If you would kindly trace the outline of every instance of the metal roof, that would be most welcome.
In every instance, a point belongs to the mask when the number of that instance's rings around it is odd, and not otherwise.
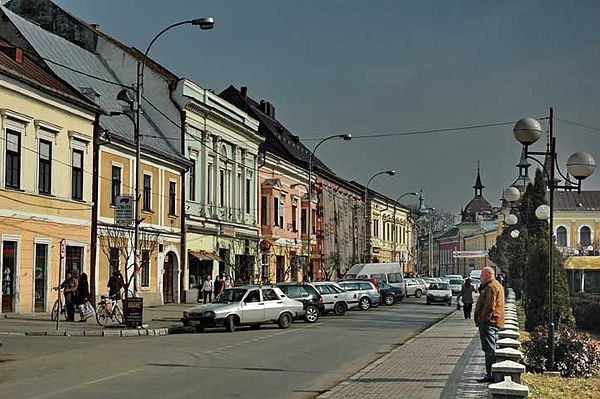
[[[600,191],[582,191],[580,194],[576,191],[554,191],[554,210],[557,211],[587,212],[592,211],[600,211]]]

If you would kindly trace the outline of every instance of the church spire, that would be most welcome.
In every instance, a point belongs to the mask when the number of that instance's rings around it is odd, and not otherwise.
[[[479,162],[478,160],[477,173],[476,182],[474,186],[473,187],[475,190],[475,197],[482,197],[482,192],[484,187],[481,181],[480,172],[480,167]]]

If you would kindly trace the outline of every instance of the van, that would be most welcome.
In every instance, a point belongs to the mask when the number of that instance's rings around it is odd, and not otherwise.
[[[343,278],[348,279],[363,278],[374,279],[385,282],[392,286],[402,289],[404,295],[406,294],[405,283],[403,276],[402,269],[399,263],[393,263],[375,263],[355,264],[344,274]]]
[[[474,278],[479,280],[481,276],[481,270],[472,270],[470,273],[470,278],[472,279]]]

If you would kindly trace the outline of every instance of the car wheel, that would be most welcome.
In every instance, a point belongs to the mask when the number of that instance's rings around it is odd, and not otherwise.
[[[422,291],[419,289],[418,288],[415,292],[414,296],[417,298],[420,298],[422,295]]]
[[[225,319],[225,323],[224,324],[227,332],[235,332],[236,327],[234,317],[230,315]]]
[[[346,306],[343,302],[339,302],[335,304],[334,309],[334,314],[337,316],[344,316],[345,313],[347,309],[346,310]]]
[[[195,328],[196,332],[201,333],[205,331],[205,327],[200,325],[197,325]]]
[[[394,304],[395,303],[395,299],[393,294],[389,294],[385,296],[384,300],[385,304],[389,306]]]
[[[308,306],[305,312],[305,321],[309,323],[313,323],[317,321],[319,317],[319,313],[320,313],[317,307],[315,306],[309,305],[311,306]]]
[[[280,329],[285,329],[289,328],[292,322],[291,314],[287,313],[282,313],[279,318],[277,323]]]
[[[361,310],[365,310],[364,311],[368,310],[371,306],[371,302],[369,298],[365,297],[361,299],[359,303]]]

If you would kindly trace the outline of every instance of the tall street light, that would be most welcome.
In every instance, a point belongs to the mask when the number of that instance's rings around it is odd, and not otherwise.
[[[140,202],[139,187],[141,150],[140,131],[141,104],[143,96],[144,71],[149,51],[158,38],[166,32],[178,26],[190,24],[198,27],[202,30],[211,30],[214,26],[214,20],[211,16],[203,18],[188,20],[175,23],[168,26],[155,35],[147,47],[142,59],[141,66],[138,62],[137,80],[135,89],[136,99],[134,110],[135,114],[135,142],[136,146],[135,191],[134,211],[135,215],[134,226],[134,249],[135,253],[134,260],[134,296],[137,296],[137,273],[139,270],[139,223],[139,200]]]
[[[525,156],[539,164],[547,177],[549,194],[549,205],[540,205],[536,210],[536,218],[548,221],[548,252],[549,274],[549,345],[551,350],[550,363],[550,369],[555,370],[555,336],[554,313],[554,296],[553,237],[554,190],[559,189],[566,189],[570,190],[576,187],[577,191],[581,193],[581,185],[583,180],[593,174],[596,165],[594,159],[589,153],[577,152],[571,155],[567,161],[568,174],[576,178],[575,182],[564,176],[557,164],[556,141],[553,130],[553,110],[551,106],[549,117],[549,147],[547,151],[541,152],[528,150],[529,145],[533,144],[542,136],[542,129],[538,121],[532,118],[521,119],[515,125],[513,129],[514,136],[523,146]],[[567,184],[559,185],[555,178],[555,169]],[[544,157],[551,162],[547,166],[536,158],[535,155]]]
[[[368,257],[368,253],[369,247],[367,242],[368,238],[368,229],[370,228],[369,224],[368,205],[368,188],[373,179],[381,175],[386,174],[390,176],[394,176],[396,172],[395,170],[388,170],[386,171],[382,171],[375,174],[369,179],[365,187],[364,194],[364,206],[365,228],[365,238],[364,243],[365,247],[363,255],[363,263],[367,263]]]
[[[393,227],[394,225],[393,240],[392,262],[396,262],[396,254],[397,240],[398,236],[396,226],[396,216],[397,206],[402,198],[409,195],[415,196],[419,196],[419,192],[408,192],[399,196],[395,202],[394,203],[393,219],[394,219]]]
[[[351,134],[337,134],[325,138],[318,142],[312,151],[310,151],[309,159],[308,188],[308,202],[309,206],[307,214],[307,242],[308,264],[310,268],[311,273],[313,273],[312,264],[311,242],[312,228],[312,189],[313,185],[312,180],[313,163],[315,154],[320,145],[329,140],[334,139],[341,139],[345,141],[351,140]]]

